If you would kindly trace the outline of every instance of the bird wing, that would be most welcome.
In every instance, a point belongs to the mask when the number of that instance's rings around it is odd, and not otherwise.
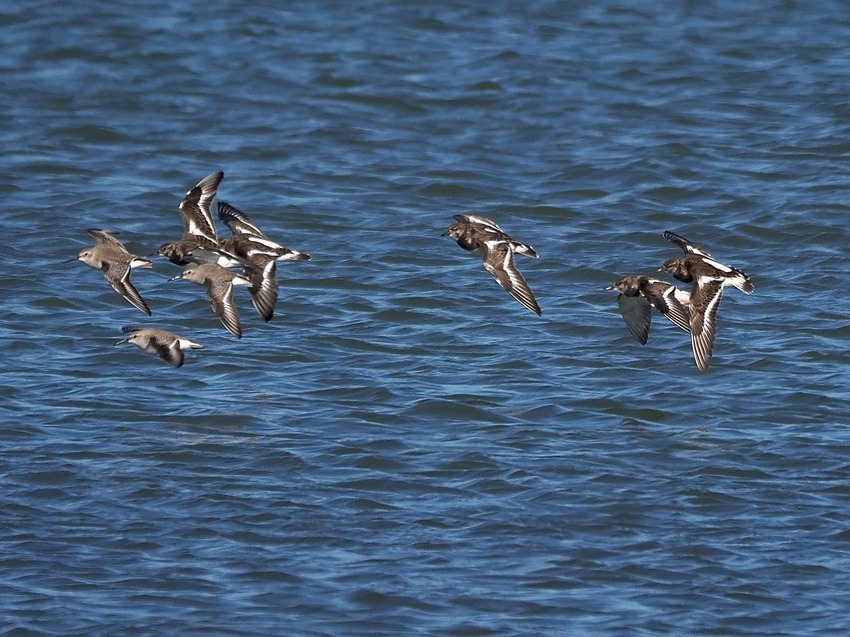
[[[251,220],[248,215],[231,205],[225,202],[219,201],[217,205],[218,217],[230,230],[232,234],[248,234],[253,236],[265,238],[264,234]]]
[[[722,280],[713,278],[702,277],[696,281],[695,289],[689,305],[692,347],[696,364],[700,371],[707,371],[712,354],[716,333],[716,320],[717,312],[722,296]]]
[[[499,233],[503,233],[503,232],[496,222],[481,216],[458,214],[452,217],[461,223],[476,224],[484,227],[484,229]]]
[[[103,274],[113,289],[133,305],[146,314],[151,315],[150,309],[130,280],[130,274],[131,270],[129,262],[122,261],[111,263],[107,270]]]
[[[631,334],[640,343],[645,345],[648,341],[648,337],[651,324],[651,305],[649,301],[641,295],[629,296],[621,293],[618,297],[618,302],[621,314]]]
[[[219,171],[206,177],[187,192],[179,206],[179,210],[184,223],[184,239],[200,237],[217,245],[218,240],[214,222],[211,211],[211,203],[224,176],[223,172]]]
[[[276,277],[276,262],[272,256],[266,259],[266,263],[260,266],[260,263],[250,268],[246,268],[246,273],[252,283],[249,289],[253,305],[262,318],[266,321],[270,321],[273,316],[274,310],[278,297],[278,283]]]
[[[183,352],[179,346],[179,339],[174,338],[169,344],[159,338],[153,339],[153,345],[158,355],[171,366],[179,368],[183,365],[185,357]]]
[[[529,286],[515,265],[513,250],[509,242],[501,240],[486,241],[485,245],[487,249],[483,262],[484,266],[502,287],[508,291],[514,298],[527,308],[540,316],[541,310]]]
[[[219,281],[211,283],[208,287],[208,299],[212,308],[226,329],[239,339],[242,335],[241,321],[233,299],[233,285],[232,281]]]
[[[118,247],[125,251],[124,246],[117,237],[119,233],[115,231],[91,228],[87,229],[87,233],[94,238],[97,244],[102,245],[108,245]]]
[[[675,286],[668,284],[660,295],[656,294],[647,295],[650,301],[661,313],[678,327],[683,330],[689,332],[690,330],[690,316],[687,309],[682,304],[677,294],[681,295]]]
[[[677,245],[686,253],[696,254],[697,255],[710,258],[711,255],[705,250],[696,245],[687,239],[671,231],[665,231],[663,234],[664,238]]]

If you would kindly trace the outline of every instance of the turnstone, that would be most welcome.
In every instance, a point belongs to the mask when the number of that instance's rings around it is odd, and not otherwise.
[[[689,294],[662,280],[650,278],[643,275],[629,275],[619,279],[605,289],[607,291],[619,291],[618,302],[622,316],[630,332],[636,340],[642,344],[647,344],[651,321],[651,308],[654,307],[683,331],[690,331],[688,310],[685,306],[688,302]]]
[[[164,330],[131,326],[125,326],[121,330],[131,335],[116,344],[130,343],[134,344],[144,351],[156,354],[166,362],[174,367],[181,367],[184,362],[184,355],[183,350],[190,349],[203,349],[203,345]]]
[[[112,288],[130,303],[146,314],[151,315],[150,309],[130,280],[130,271],[135,268],[152,268],[152,263],[150,259],[130,254],[116,237],[117,233],[109,230],[93,229],[86,230],[96,241],[94,246],[80,251],[77,256],[68,261],[79,260],[93,268],[100,269]]]
[[[186,265],[191,262],[190,256],[203,256],[207,253],[217,254],[219,246],[217,234],[211,211],[211,203],[224,176],[223,171],[219,171],[204,178],[188,191],[179,205],[179,210],[184,226],[184,233],[180,240],[163,244],[154,254],[165,257],[177,265]]]
[[[260,255],[280,261],[293,260],[309,260],[311,255],[293,250],[268,238],[250,219],[245,213],[225,202],[217,202],[218,217],[230,229],[232,236],[219,239],[220,247],[228,252],[253,262],[255,256]]]
[[[524,306],[538,315],[542,312],[529,286],[516,267],[513,256],[518,253],[537,258],[538,254],[531,246],[518,242],[506,233],[494,222],[484,217],[458,214],[453,216],[457,223],[452,224],[443,235],[455,239],[460,246],[466,250],[482,256],[484,266],[502,287]]]
[[[246,214],[226,202],[218,202],[218,216],[232,232],[232,236],[219,239],[219,245],[227,256],[220,256],[216,262],[226,267],[244,266],[243,274],[250,279],[254,290],[261,290],[263,294],[252,294],[252,300],[258,312],[267,322],[272,318],[278,294],[278,284],[276,278],[276,261],[299,260],[310,260],[310,255],[293,250],[270,239],[254,224]]]
[[[739,269],[719,263],[706,251],[676,233],[665,231],[663,237],[679,246],[685,255],[666,260],[659,270],[672,274],[677,280],[693,284],[688,306],[689,310],[692,347],[696,364],[700,371],[707,371],[712,354],[716,333],[716,318],[724,287],[732,285],[748,295],[755,289],[748,275]]]

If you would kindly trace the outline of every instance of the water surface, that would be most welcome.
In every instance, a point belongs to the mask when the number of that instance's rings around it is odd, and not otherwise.
[[[4,359],[0,389],[0,465],[6,496],[0,504],[2,635],[844,635],[849,608],[847,395],[849,310],[838,280],[848,253],[850,10],[843,2],[681,3],[606,2],[568,9],[555,1],[380,3],[327,1],[284,7],[213,3],[30,4],[0,8],[4,227],[2,294]],[[280,266],[281,300],[274,321],[265,325],[237,289],[246,336],[238,342],[221,327],[198,286],[165,280],[179,271],[166,261],[132,276],[154,313],[148,318],[114,294],[98,272],[65,260],[90,243],[85,228],[113,228],[135,254],[148,254],[183,230],[176,207],[188,187],[219,168],[227,173],[218,195],[251,215],[270,234],[314,259]],[[681,233],[753,276],[755,295],[725,294],[712,369],[697,373],[686,336],[658,316],[646,347],[631,339],[605,286],[624,273],[652,272],[677,250],[660,235],[667,228]],[[517,261],[544,310],[539,319],[504,293],[475,259],[441,234],[457,212],[489,216],[542,255]],[[206,344],[178,370],[118,341],[126,324],[157,325]]]

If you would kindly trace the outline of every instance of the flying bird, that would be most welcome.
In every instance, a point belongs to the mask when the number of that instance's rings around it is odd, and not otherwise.
[[[152,268],[152,263],[150,259],[131,254],[117,238],[117,233],[109,230],[95,229],[87,229],[88,234],[94,238],[96,243],[92,247],[81,250],[77,256],[67,261],[79,260],[93,268],[101,270],[103,275],[115,291],[130,303],[143,312],[150,315],[150,309],[130,280],[131,270],[137,268]]]
[[[224,177],[223,170],[209,175],[200,181],[186,193],[179,206],[180,215],[184,225],[184,232],[181,239],[161,245],[154,254],[163,256],[177,265],[186,265],[191,262],[190,256],[207,256],[207,253],[218,253],[219,243],[215,226],[211,211],[211,204]]]
[[[172,277],[170,281],[184,279],[200,285],[206,285],[208,301],[224,327],[238,338],[242,338],[242,328],[239,314],[233,299],[233,290],[236,285],[251,286],[250,280],[215,263],[206,261],[193,263],[179,275]]]
[[[652,307],[656,308],[659,312],[684,331],[690,332],[690,319],[687,307],[690,294],[665,281],[641,275],[629,275],[619,279],[605,289],[607,291],[619,291],[618,304],[624,320],[630,332],[636,340],[642,344],[647,344],[651,322]]]
[[[131,335],[116,344],[132,343],[144,351],[156,354],[171,366],[180,368],[184,362],[184,355],[183,350],[192,349],[203,349],[203,345],[161,329],[149,328],[134,326],[125,326],[121,330]]]
[[[692,346],[695,362],[699,370],[704,372],[708,370],[716,336],[717,314],[724,287],[732,286],[749,295],[755,290],[749,276],[741,270],[718,262],[706,251],[685,238],[671,231],[664,231],[664,237],[681,248],[684,255],[666,260],[659,270],[670,274],[680,281],[693,284],[688,305]]]
[[[503,288],[525,307],[538,315],[542,313],[535,297],[529,286],[515,265],[514,254],[521,254],[535,258],[539,256],[532,247],[515,240],[501,229],[495,222],[484,217],[458,214],[453,216],[457,223],[452,224],[442,235],[452,237],[464,249],[483,257],[483,265]]]

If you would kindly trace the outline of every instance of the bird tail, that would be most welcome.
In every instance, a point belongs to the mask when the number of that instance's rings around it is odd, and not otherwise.
[[[754,290],[754,286],[750,280],[749,276],[745,273],[737,269],[733,269],[733,275],[729,280],[730,284],[746,294],[751,294]]]

